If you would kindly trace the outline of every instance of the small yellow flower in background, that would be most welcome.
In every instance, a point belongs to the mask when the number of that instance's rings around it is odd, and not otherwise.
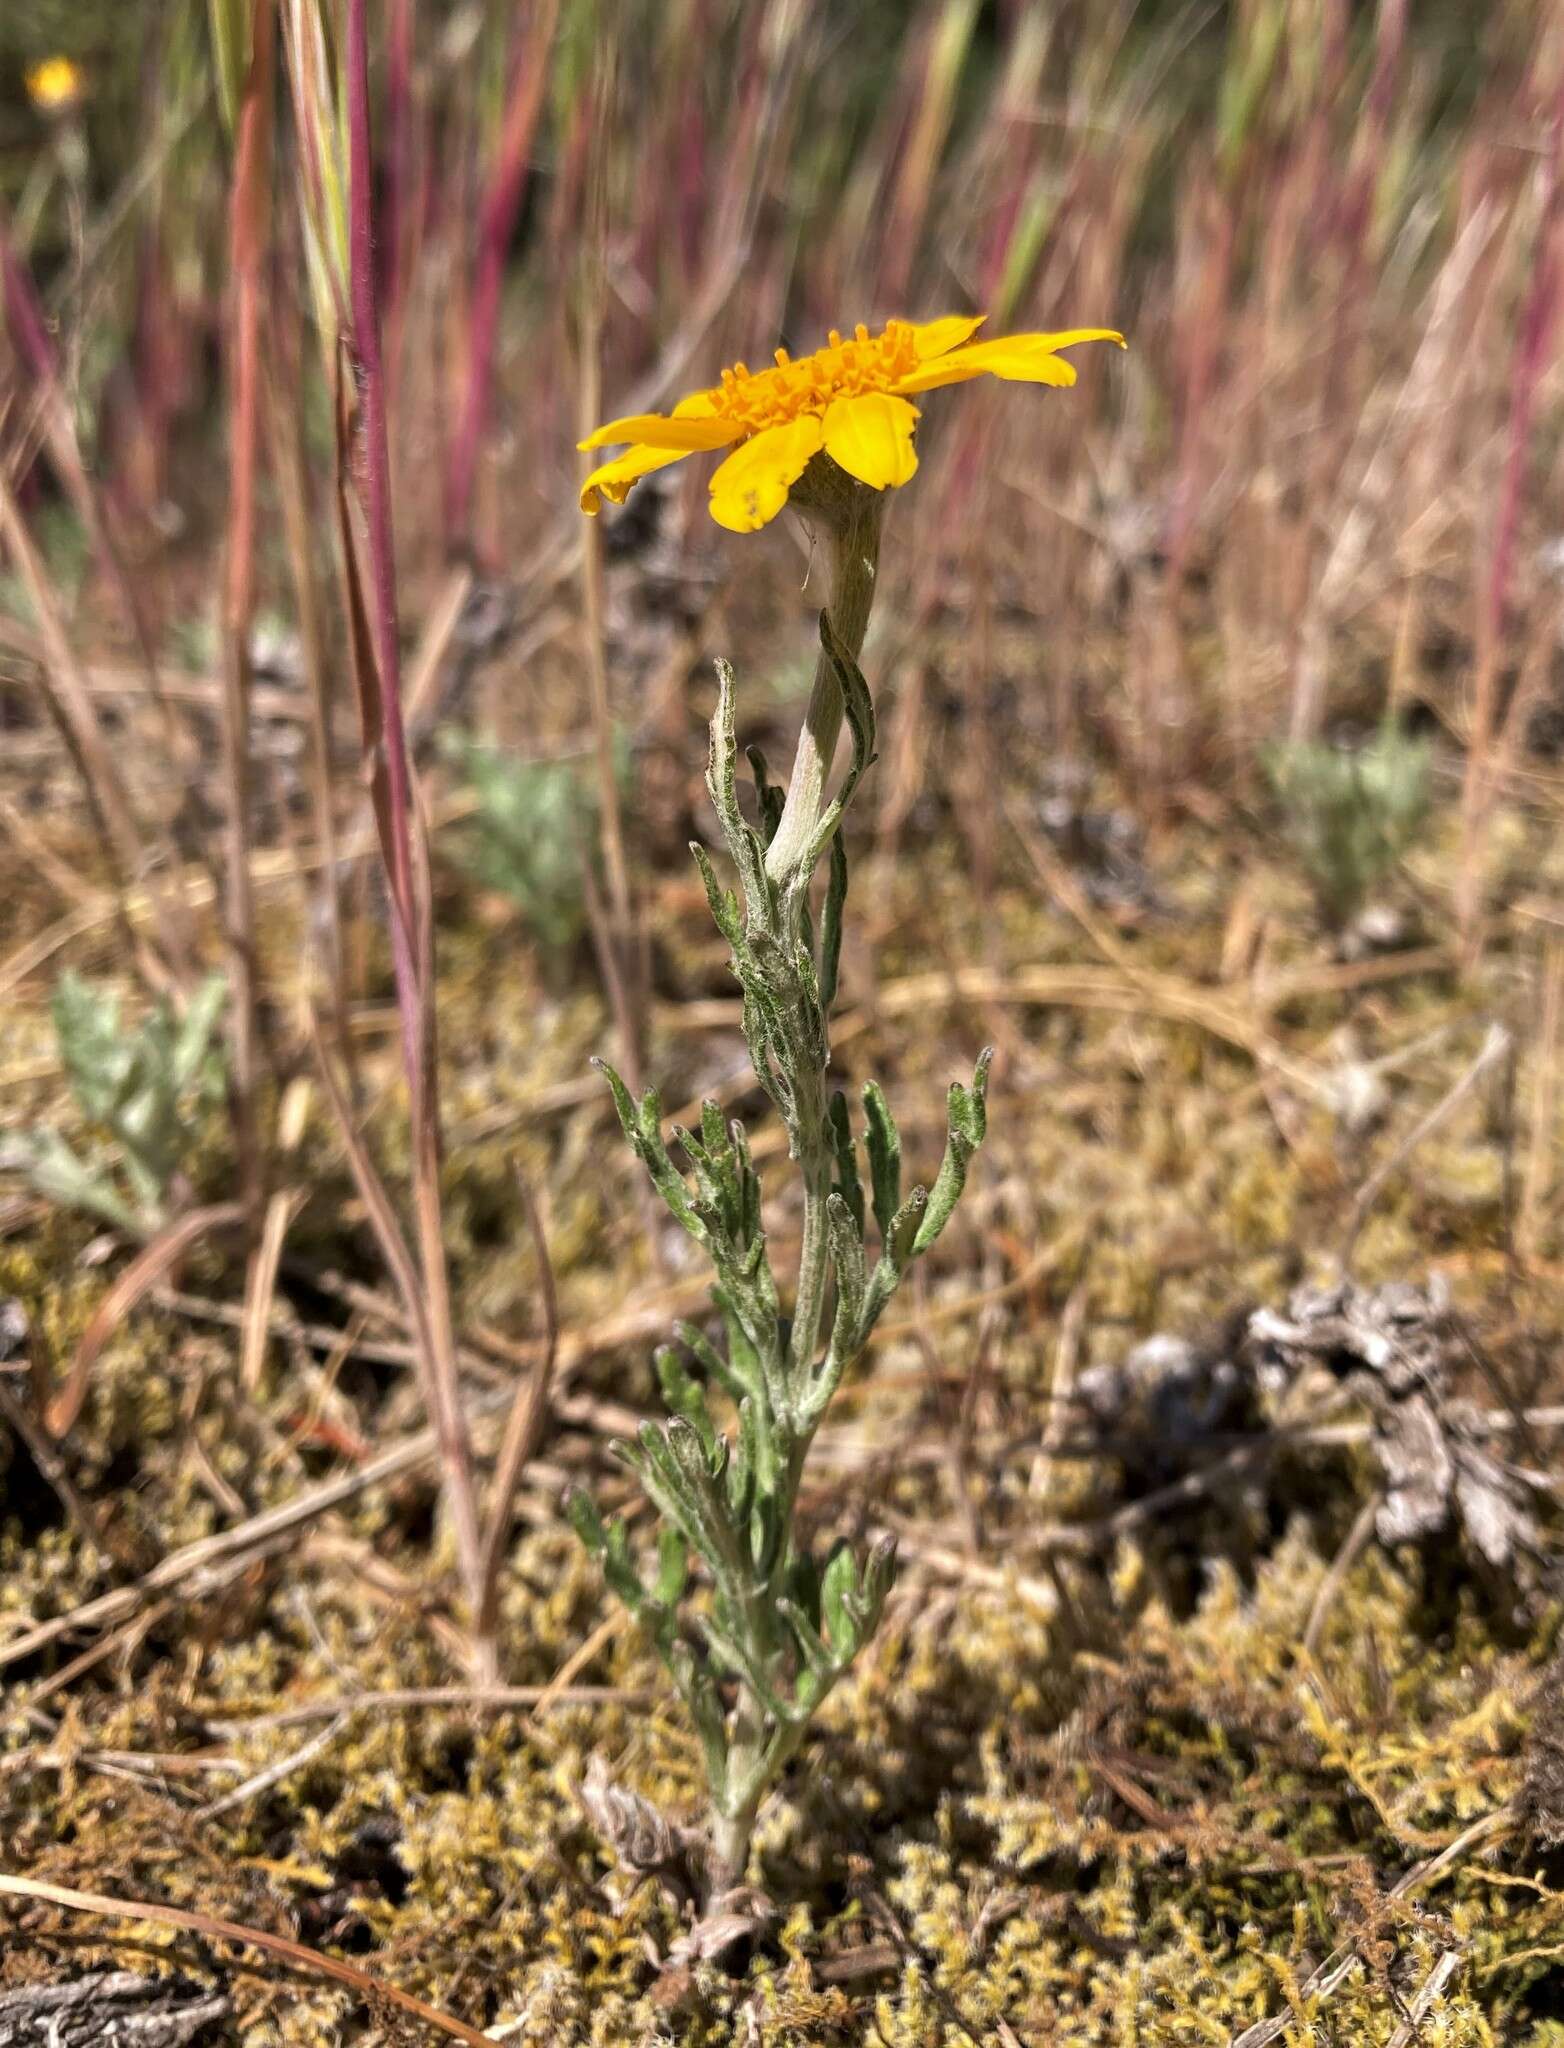
[[[71,59],[61,54],[43,60],[30,68],[25,75],[25,87],[34,105],[45,113],[63,112],[76,104],[82,96],[84,85],[83,73]]]
[[[621,504],[637,479],[693,453],[733,448],[711,478],[711,514],[718,523],[736,532],[756,531],[777,515],[812,457],[823,450],[847,473],[874,490],[896,489],[911,479],[919,462],[912,438],[920,415],[910,396],[984,375],[1067,388],[1076,381],[1076,371],[1058,352],[1085,341],[1106,340],[1126,346],[1118,331],[1090,328],[971,342],[985,316],[951,316],[920,324],[894,319],[876,336],[860,323],[849,341],[833,330],[827,347],[797,361],[778,348],[774,368],[752,373],[742,362],[723,372],[719,386],[682,398],[670,415],[644,414],[608,422],[579,444],[584,451],[629,442],[628,450],[594,470],[581,487],[581,510],[595,515],[604,497]]]

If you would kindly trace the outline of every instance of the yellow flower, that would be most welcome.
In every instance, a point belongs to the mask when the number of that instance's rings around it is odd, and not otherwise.
[[[625,442],[630,447],[592,472],[581,488],[581,510],[595,515],[604,497],[621,504],[637,479],[693,453],[732,448],[711,479],[711,513],[716,522],[736,532],[755,531],[777,515],[811,458],[822,450],[855,479],[876,490],[900,487],[918,468],[913,436],[920,414],[910,396],[989,373],[1003,379],[1065,387],[1076,382],[1076,371],[1058,352],[1082,341],[1107,340],[1126,345],[1117,331],[1092,328],[971,342],[985,316],[950,316],[921,324],[892,319],[878,336],[860,324],[849,341],[833,330],[827,347],[797,361],[778,348],[774,367],[752,373],[742,362],[723,372],[719,386],[684,397],[670,415],[644,414],[611,421],[578,444],[585,451]]]
[[[39,62],[29,69],[25,76],[26,89],[35,106],[45,113],[61,112],[73,106],[82,96],[84,80],[81,70],[69,57],[56,55]]]

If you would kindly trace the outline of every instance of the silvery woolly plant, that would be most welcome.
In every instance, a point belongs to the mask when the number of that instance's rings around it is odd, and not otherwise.
[[[1325,923],[1342,932],[1362,910],[1371,893],[1413,845],[1426,818],[1431,800],[1433,756],[1428,741],[1387,719],[1367,742],[1356,750],[1322,741],[1293,740],[1265,750],[1261,761],[1282,809],[1285,834],[1306,872]]]
[[[661,1518],[655,1572],[645,1577],[622,1521],[606,1522],[585,1493],[572,1498],[572,1520],[667,1668],[702,1742],[712,1810],[703,1877],[708,1901],[743,1881],[757,1809],[801,1743],[813,1714],[874,1633],[895,1575],[894,1540],[881,1537],[861,1553],[842,1540],[819,1556],[799,1524],[797,1497],[810,1445],[831,1401],[912,1261],[933,1246],[951,1215],[984,1132],[988,1051],[980,1057],[970,1086],[951,1086],[944,1157],[931,1184],[905,1187],[900,1134],[880,1086],[863,1088],[860,1132],[844,1094],[831,1086],[829,1018],[837,983],[849,874],[841,822],[875,756],[875,710],[857,662],[873,590],[881,500],[820,455],[792,493],[833,537],[834,576],[813,696],[786,802],[752,749],[755,822],[746,817],[739,794],[733,672],[721,662],[706,782],[738,888],[729,887],[702,846],[692,848],[742,993],[744,1031],[756,1077],[783,1121],[802,1198],[802,1237],[789,1300],[773,1266],[746,1129],[707,1101],[698,1131],[664,1130],[656,1090],[635,1101],[616,1072],[604,1067],[626,1137],[668,1210],[710,1258],[719,1337],[686,1322],[656,1360],[668,1421],[644,1423],[635,1442],[616,1446]],[[852,757],[837,796],[822,805],[823,787],[845,712]],[[720,1427],[711,1394],[725,1396],[734,1420]],[[823,862],[827,877],[816,918],[811,887]]]
[[[66,972],[56,985],[51,1007],[59,1056],[77,1105],[88,1122],[107,1130],[118,1148],[114,1159],[81,1156],[56,1130],[44,1126],[18,1135],[0,1162],[25,1172],[39,1192],[55,1203],[89,1214],[134,1238],[149,1239],[167,1224],[176,1207],[183,1169],[196,1143],[200,1113],[220,1098],[225,1065],[218,1029],[227,994],[226,977],[216,972],[199,984],[178,1016],[164,997],[133,1031],[122,1024],[118,996]]]

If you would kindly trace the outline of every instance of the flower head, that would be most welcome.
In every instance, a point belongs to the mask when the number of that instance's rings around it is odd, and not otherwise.
[[[63,55],[54,55],[37,63],[26,72],[24,82],[29,97],[39,110],[48,114],[64,112],[75,105],[83,95],[84,79],[81,70],[71,59]]]
[[[626,451],[597,467],[581,486],[581,509],[594,515],[604,497],[621,504],[637,479],[695,452],[732,449],[710,479],[711,511],[716,522],[736,532],[755,531],[776,516],[811,459],[821,451],[860,483],[877,490],[900,487],[914,475],[918,460],[913,437],[920,414],[912,396],[987,374],[1008,380],[1069,387],[1077,372],[1058,352],[1075,344],[1099,339],[1126,345],[1117,331],[1092,328],[971,341],[985,316],[951,316],[920,324],[894,319],[877,335],[860,323],[849,340],[832,330],[827,347],[796,361],[779,347],[773,367],[752,373],[742,362],[723,372],[719,385],[683,398],[670,415],[646,414],[610,421],[578,445],[585,451],[627,442]]]

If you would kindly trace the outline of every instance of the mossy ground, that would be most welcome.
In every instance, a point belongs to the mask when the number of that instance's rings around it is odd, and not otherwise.
[[[1123,1499],[1115,1460],[1046,1453],[1046,1398],[1068,1312],[1087,1362],[1113,1360],[1153,1329],[1192,1334],[1329,1263],[1364,1175],[1464,1071],[1495,1014],[1517,1028],[1517,1085],[1476,1091],[1390,1179],[1356,1252],[1365,1280],[1447,1274],[1483,1357],[1470,1391],[1486,1405],[1557,1398],[1559,1212],[1543,1194],[1519,1258],[1515,1208],[1536,1106],[1536,953],[1519,927],[1464,987],[1439,959],[1341,985],[1296,880],[1238,827],[1182,826],[1149,853],[1160,904],[1126,934],[1128,999],[1012,1001],[1021,972],[1106,962],[1017,859],[977,904],[964,850],[934,821],[918,871],[895,880],[866,853],[857,887],[871,939],[845,962],[839,1059],[845,1084],[884,1079],[920,1169],[934,1165],[942,1085],[988,1037],[999,1043],[990,1148],[925,1294],[894,1315],[821,1443],[807,1505],[821,1525],[892,1522],[908,1536],[902,1587],[871,1653],[830,1704],[760,1828],[754,1868],[777,1917],[723,1966],[660,1967],[683,1925],[669,1900],[611,1870],[573,1798],[589,1758],[684,1819],[700,1811],[698,1758],[656,1668],[615,1613],[556,1509],[567,1472],[610,1488],[601,1411],[651,1405],[650,1343],[610,1346],[580,1365],[524,1507],[505,1578],[506,1681],[543,1686],[563,1671],[610,1696],[493,1717],[421,1706],[237,1733],[235,1724],[319,1698],[461,1682],[450,1565],[425,1471],[373,1492],[195,1598],[145,1601],[99,1663],[60,1684],[81,1635],[13,1668],[0,1748],[0,1832],[8,1870],[296,1933],[514,2042],[750,2044],[1221,2043],[1275,2012],[1296,2044],[1564,2042],[1564,1874],[1520,1833],[1479,1844],[1405,1898],[1392,1885],[1521,1791],[1528,1728],[1559,1625],[1545,1570],[1525,1608],[1502,1609],[1457,1563],[1370,1548],[1335,1601],[1316,1657],[1299,1648],[1322,1577],[1373,1481],[1358,1450],[1324,1450],[1077,1561],[1041,1557],[1038,1532],[1062,1519],[1090,1522]],[[421,1420],[393,1316],[364,1315],[365,1348],[323,1382],[319,1349],[279,1339],[254,1397],[238,1389],[236,1334],[197,1305],[234,1303],[234,1275],[199,1253],[179,1279],[184,1306],[146,1305],[103,1354],[67,1461],[108,1553],[96,1561],[22,1446],[5,1439],[0,1638],[135,1575],[178,1544],[276,1503]],[[611,1039],[586,974],[538,977],[518,933],[451,881],[442,964],[451,1249],[464,1330],[536,1337],[535,1270],[514,1197],[513,1161],[545,1192],[567,1332],[690,1287],[678,1245],[650,1256],[634,1182],[584,1062]],[[74,1972],[104,1954],[165,1953],[230,1980],[246,2044],[415,2039],[407,2024],[312,1981],[152,1930],[107,1945],[100,1924],[39,1909],[12,1916],[0,1983]],[[655,907],[658,984],[648,1055],[670,1108],[713,1088],[746,1113],[737,1022],[691,1024],[679,1005],[728,994],[695,891],[671,877]],[[347,1318],[335,1280],[383,1285],[328,1122],[320,1118],[292,1168],[309,1197],[294,1226],[283,1290],[301,1324]],[[23,1299],[45,1373],[61,1371],[113,1268],[79,1266],[89,1227],[34,1213],[0,1247],[0,1291]],[[1353,1136],[1333,1088],[1367,1061],[1425,1039],[1366,1134]],[[20,1121],[58,1092],[34,1005],[10,1037]],[[1259,1051],[1175,1012],[1154,976],[1175,976],[1256,1021]],[[900,983],[962,963],[991,971],[979,994],[897,1008]],[[327,1729],[330,1738],[276,1783],[209,1817],[201,1811]],[[1452,1945],[1460,1963],[1411,2034],[1408,2007]],[[1361,1962],[1326,1999],[1303,1987],[1346,1944]],[[1413,864],[1427,902],[1450,878],[1439,836]],[[1256,955],[1296,993],[1268,1006],[1249,971]],[[1521,837],[1510,858],[1535,879],[1559,854]],[[1228,982],[1239,903],[1259,938]],[[390,1110],[371,1124],[391,1172],[403,1145]],[[366,1072],[384,1080],[388,1041],[366,1041]],[[280,912],[267,941],[281,964],[294,940]]]

